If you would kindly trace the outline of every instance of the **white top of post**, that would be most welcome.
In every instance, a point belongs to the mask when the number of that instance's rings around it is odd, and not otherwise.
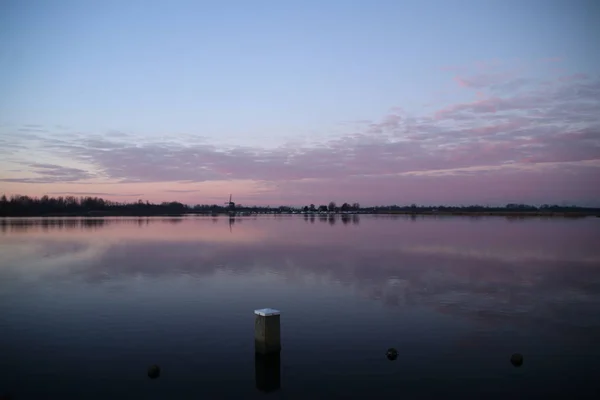
[[[261,316],[269,316],[280,315],[280,311],[275,309],[269,308],[266,308],[262,309],[258,309],[254,311],[255,314]]]

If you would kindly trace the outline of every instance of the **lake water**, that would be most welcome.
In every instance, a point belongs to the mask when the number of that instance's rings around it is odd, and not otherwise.
[[[364,398],[435,398],[460,396],[464,398],[593,398],[600,386],[600,219],[526,219],[451,217],[365,216],[310,218],[291,216],[223,217],[67,219],[0,219],[0,396],[10,392],[14,399],[183,399],[256,398],[265,396],[265,384],[280,388],[267,396],[288,399]],[[268,369],[254,354],[254,309],[269,307],[281,310],[282,349],[276,371]],[[150,380],[146,368],[155,363],[161,366],[161,378]],[[514,352],[523,353],[524,365],[515,368],[509,361]],[[398,359],[389,361],[385,353],[390,346],[399,350]]]

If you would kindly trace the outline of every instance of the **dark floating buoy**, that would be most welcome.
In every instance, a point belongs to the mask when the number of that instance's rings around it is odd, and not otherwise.
[[[389,348],[386,353],[388,360],[392,361],[397,359],[398,355],[398,351],[394,348]]]
[[[148,374],[149,378],[154,379],[158,378],[160,375],[160,368],[157,364],[150,366],[148,369]]]
[[[523,363],[523,357],[521,354],[517,353],[516,353],[511,356],[511,363],[516,367],[520,367]]]

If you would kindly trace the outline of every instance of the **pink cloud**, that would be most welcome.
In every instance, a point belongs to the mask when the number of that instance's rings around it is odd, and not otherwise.
[[[441,176],[417,176],[356,178],[330,182],[312,182],[293,184],[282,184],[280,193],[286,201],[293,203],[296,197],[301,203],[314,202],[315,193],[322,194],[316,200],[324,202],[332,199],[339,202],[348,199],[355,199],[365,204],[409,204],[413,203],[428,204],[446,203],[451,204],[505,204],[509,202],[524,202],[537,203],[570,201],[575,203],[588,199],[599,199],[600,189],[595,183],[598,178],[598,168],[581,167],[570,170],[557,168],[543,171],[511,170],[483,173]]]
[[[497,124],[491,125],[480,126],[467,129],[465,131],[478,136],[494,135],[500,133],[513,131],[517,129],[527,127],[532,121],[526,118],[522,118],[516,117],[517,118],[508,119],[503,122]]]
[[[179,199],[197,199],[201,196],[212,197],[234,192],[244,201],[265,202],[316,202],[315,195],[330,199],[339,195],[365,203],[401,202],[405,199],[421,202],[483,202],[502,198],[502,191],[516,202],[536,198],[535,186],[548,197],[545,202],[562,201],[565,186],[579,195],[572,198],[587,201],[597,194],[592,187],[584,187],[600,169],[600,82],[580,74],[572,74],[570,79],[554,79],[551,87],[523,80],[510,73],[499,72],[480,76],[476,84],[503,87],[503,92],[478,91],[475,100],[450,104],[428,115],[412,116],[400,108],[394,108],[380,119],[353,125],[352,132],[328,141],[304,147],[285,146],[274,149],[239,147],[226,149],[204,143],[185,143],[135,142],[129,137],[103,137],[75,136],[68,139],[30,133],[11,144],[31,146],[41,141],[40,150],[65,159],[65,165],[39,163],[32,160],[22,161],[19,171],[2,173],[0,183],[11,192],[32,193],[42,187],[48,192],[140,193],[164,200],[176,193]],[[80,186],[92,179],[105,180],[116,186],[103,189],[90,183],[83,191]],[[555,177],[562,177],[561,186],[551,183]],[[519,184],[532,186],[520,189]]]
[[[472,88],[476,89],[485,88],[497,83],[506,81],[507,78],[511,76],[511,74],[505,73],[501,73],[499,74],[485,74],[476,75],[468,77],[455,76],[454,80],[459,86],[467,88]]]
[[[558,77],[560,78],[557,79],[562,82],[568,82],[585,80],[589,79],[589,75],[588,74],[580,73],[579,73],[571,75]]]
[[[459,86],[464,87],[471,87],[473,86],[471,82],[470,82],[465,79],[458,76],[455,76],[453,79],[457,82]]]
[[[499,111],[505,111],[515,109],[521,109],[526,106],[523,102],[524,99],[512,99],[512,101],[498,97],[490,97],[486,98],[481,98],[475,101],[467,103],[461,103],[448,106],[439,110],[435,114],[435,118],[439,120],[453,117],[462,112],[479,113],[495,113]],[[533,106],[533,104],[529,104],[529,106]]]
[[[455,76],[453,81],[457,82],[459,86],[467,88],[485,88],[500,82],[504,82],[515,74],[511,73],[496,73],[494,74],[479,74],[468,77]]]

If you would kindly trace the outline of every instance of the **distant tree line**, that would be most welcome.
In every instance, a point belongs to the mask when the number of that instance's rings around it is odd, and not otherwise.
[[[381,212],[386,212],[393,211],[400,212],[423,213],[432,213],[437,212],[441,213],[456,212],[488,213],[495,212],[509,212],[513,213],[526,212],[544,212],[553,213],[576,212],[587,212],[596,213],[600,212],[600,208],[583,207],[572,205],[555,205],[545,204],[538,206],[523,204],[518,204],[510,203],[503,206],[485,206],[481,205],[455,206],[442,205],[434,206],[421,206],[414,204],[407,206],[391,205],[393,206],[378,206],[360,209],[374,213]]]
[[[189,213],[204,214],[216,214],[234,211],[239,212],[262,213],[285,213],[296,212],[315,213],[319,212],[384,213],[447,213],[451,212],[474,213],[512,212],[510,213],[541,212],[557,213],[574,212],[600,213],[600,208],[587,208],[575,206],[562,206],[545,204],[540,206],[521,204],[510,204],[500,207],[495,207],[475,205],[465,206],[419,206],[415,204],[404,206],[395,205],[387,206],[361,207],[359,203],[344,203],[339,207],[333,200],[328,204],[316,205],[312,204],[301,207],[280,206],[274,207],[268,206],[216,205],[197,205],[191,206],[176,202],[164,202],[156,204],[140,200],[128,203],[111,201],[96,197],[86,197],[64,196],[54,197],[44,196],[40,198],[17,195],[10,196],[2,195],[0,199],[0,216],[51,216],[74,215],[126,215],[130,216],[169,215],[180,215]]]
[[[44,196],[40,198],[34,198],[27,196],[15,195],[8,198],[4,194],[0,198],[0,216],[74,215],[142,215],[171,214],[178,215],[186,212],[188,206],[178,202],[165,202],[158,204],[140,201],[127,203],[111,201],[96,197],[84,197],[66,196],[54,197]]]

